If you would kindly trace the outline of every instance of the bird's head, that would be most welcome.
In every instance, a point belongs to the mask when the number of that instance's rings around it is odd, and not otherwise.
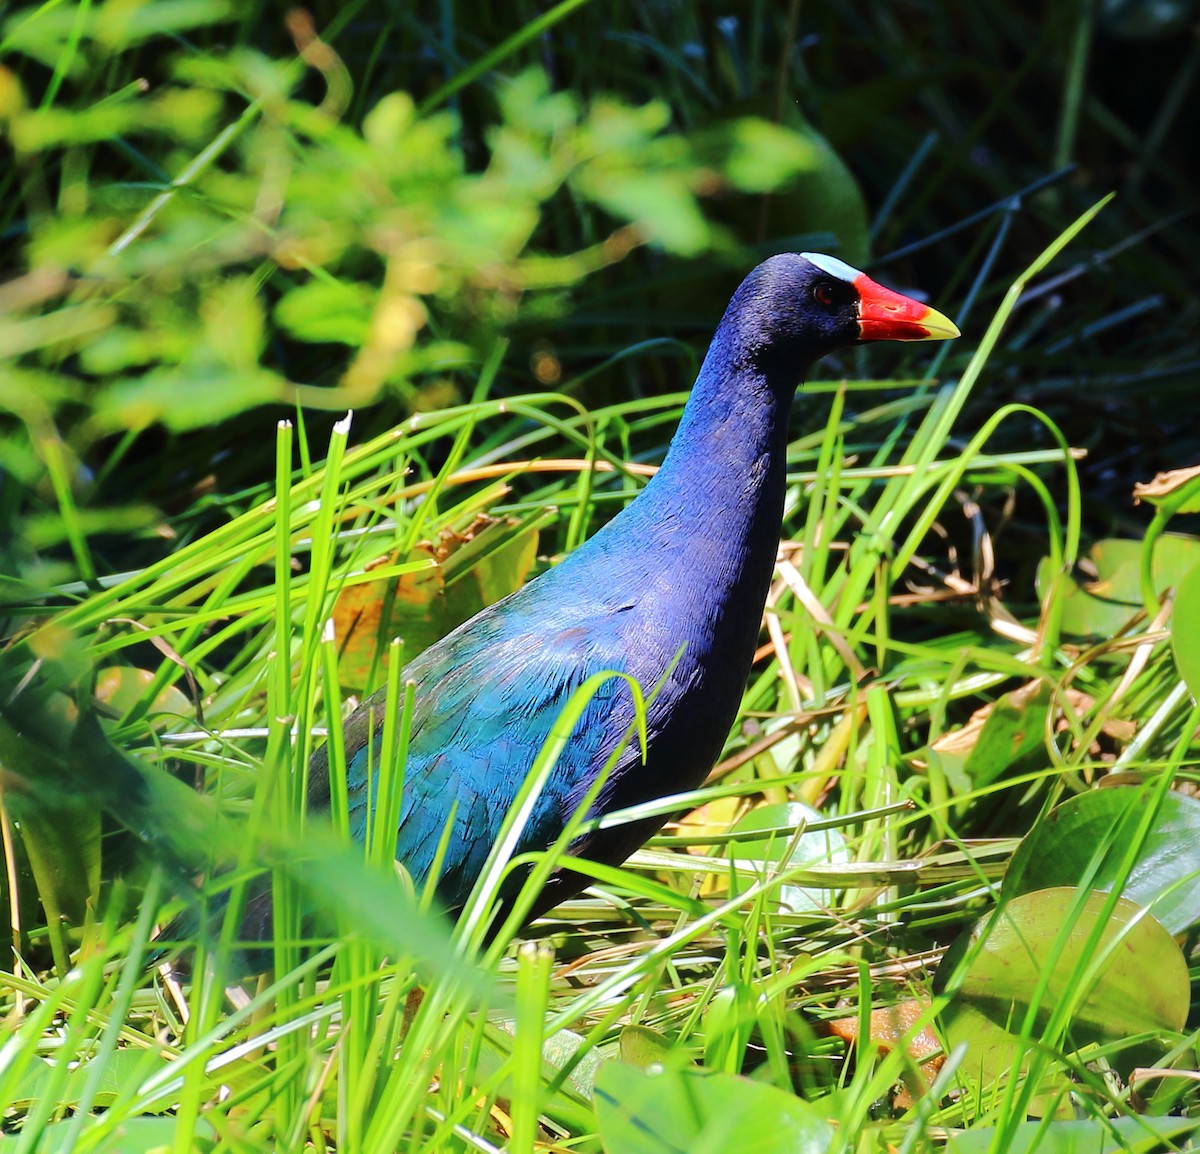
[[[769,258],[750,273],[731,302],[730,315],[736,315],[738,328],[754,355],[782,363],[807,364],[834,350],[863,341],[882,340],[917,341],[957,338],[959,330],[948,318],[923,303],[882,286],[858,270],[836,258],[818,253],[786,253]]]

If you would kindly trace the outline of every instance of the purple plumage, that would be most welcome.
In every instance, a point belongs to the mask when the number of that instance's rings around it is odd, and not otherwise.
[[[717,330],[662,468],[635,501],[561,564],[470,620],[417,657],[404,672],[417,686],[396,855],[420,883],[427,877],[447,823],[454,822],[438,883],[439,896],[451,910],[464,904],[511,804],[571,692],[597,671],[620,671],[657,692],[649,706],[645,761],[637,739],[627,740],[592,808],[592,817],[699,786],[721,753],[749,673],[773,568],[783,512],[788,414],[795,390],[815,360],[840,347],[871,339],[939,339],[958,335],[953,325],[933,310],[881,287],[833,257],[786,253],[760,264],[738,288]],[[593,697],[540,795],[520,841],[519,853],[551,845],[634,722],[633,696],[626,682],[613,678]],[[369,765],[377,769],[384,702],[378,693],[348,719],[346,733],[352,829],[361,838],[366,827]],[[614,865],[621,862],[661,824],[652,820],[586,834],[571,853]],[[553,876],[532,913],[547,910],[584,884],[575,874]],[[329,773],[324,749],[310,765],[310,805],[329,805]]]

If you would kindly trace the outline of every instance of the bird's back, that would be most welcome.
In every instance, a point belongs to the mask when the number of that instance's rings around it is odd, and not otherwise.
[[[416,686],[395,855],[420,884],[427,877],[449,823],[450,830],[438,884],[439,898],[452,909],[462,905],[481,869],[502,822],[559,715],[576,689],[592,674],[604,670],[624,671],[627,663],[609,616],[572,598],[558,605],[543,578],[493,606],[419,655],[403,672]],[[561,831],[580,783],[593,781],[633,715],[630,693],[615,680],[603,684],[586,708],[530,816],[517,852],[547,847]],[[348,766],[349,810],[352,834],[363,841],[376,791],[384,706],[382,692],[364,701],[347,724],[345,750]],[[310,804],[322,808],[328,805],[329,777],[326,751],[316,753],[310,768]]]
[[[609,670],[634,678],[647,696],[648,758],[631,732],[636,715],[632,690],[622,677],[604,682],[587,704],[527,822],[517,852],[545,849],[555,840],[618,746],[625,742],[593,809],[601,813],[698,786],[719,753],[737,707],[750,652],[722,655],[731,628],[753,641],[758,622],[736,623],[704,606],[705,597],[680,597],[669,558],[642,547],[625,558],[598,537],[572,557],[442,639],[407,665],[403,676],[416,686],[395,856],[420,883],[427,877],[450,822],[438,888],[440,899],[451,909],[464,904],[505,816],[570,696],[592,675]],[[385,700],[379,692],[361,705],[346,726],[350,819],[353,836],[364,840],[378,771]],[[591,858],[618,864],[649,832],[640,826],[591,834],[573,849]],[[310,769],[310,805],[328,806],[329,776],[325,750],[319,750]],[[606,539],[620,544],[626,535],[611,532]],[[657,575],[638,569],[648,564],[662,568]],[[567,887],[562,879],[554,887],[560,899]]]

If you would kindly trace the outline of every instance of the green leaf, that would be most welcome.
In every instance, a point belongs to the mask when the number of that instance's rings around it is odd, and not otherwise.
[[[965,760],[964,771],[973,788],[982,788],[997,780],[1005,772],[1031,761],[1043,765],[1047,759],[1043,736],[1051,689],[1042,681],[1005,694],[997,700],[985,720],[977,741]]]
[[[265,315],[253,278],[239,276],[212,288],[201,309],[206,349],[231,369],[250,374],[256,372],[265,337]]]
[[[621,1061],[631,1066],[646,1068],[656,1065],[666,1065],[677,1064],[678,1050],[667,1037],[658,1031],[637,1024],[633,1024],[622,1028],[619,1038],[619,1052]]]
[[[595,1046],[588,1046],[584,1036],[565,1029],[554,1032],[543,1044],[543,1055],[550,1072],[556,1074],[573,1061],[573,1065],[564,1085],[580,1095],[590,1096],[593,1090],[596,1074],[603,1060],[603,1055]]]
[[[162,522],[162,514],[150,505],[129,505],[81,509],[76,512],[76,525],[89,536],[104,534],[123,534],[134,535]],[[69,532],[61,514],[57,512],[31,515],[25,521],[25,539],[38,548],[49,548],[69,539]]]
[[[278,324],[297,339],[312,343],[334,342],[358,347],[366,338],[376,293],[369,285],[318,279],[291,289],[281,298],[275,308],[275,318]]]
[[[155,328],[141,329],[119,324],[112,325],[87,342],[80,350],[80,361],[87,372],[103,376],[116,375],[129,368],[161,361],[174,364],[184,360],[193,346],[201,340],[201,331],[194,318],[180,316],[169,308],[163,308],[153,318]]]
[[[1116,787],[1089,791],[1066,801],[1044,816],[1018,846],[1004,878],[1002,893],[1005,898],[1052,887],[1077,886],[1110,892],[1129,853],[1136,855],[1121,894],[1149,909],[1170,933],[1178,934],[1200,921],[1200,801],[1177,792],[1167,792],[1145,837],[1134,847],[1140,823],[1153,799],[1151,791],[1140,787]]]
[[[122,1094],[131,1098],[149,1077],[164,1070],[168,1064],[167,1059],[155,1050],[129,1047],[116,1049],[105,1061],[99,1084],[92,1102],[95,1107],[107,1107]],[[29,1109],[48,1092],[56,1073],[54,1065],[48,1061],[35,1058],[15,1086],[10,1087],[6,1096],[6,1106],[10,1108]],[[94,1062],[84,1060],[69,1070],[59,1092],[58,1103],[61,1107],[72,1108],[80,1101],[93,1074]],[[169,1108],[165,1102],[162,1107],[164,1111]]]
[[[1192,1133],[1200,1124],[1195,1118],[1158,1117],[1141,1115],[1114,1118],[1091,1118],[1065,1121],[1023,1122],[1004,1130],[1001,1144],[997,1145],[997,1129],[992,1127],[973,1128],[966,1131],[950,1132],[944,1149],[950,1154],[985,1154],[1001,1148],[1008,1154],[1109,1154],[1119,1151],[1135,1154],[1149,1154],[1166,1148],[1166,1142]]]
[[[1050,690],[1042,681],[1026,683],[975,712],[964,726],[940,735],[924,753],[945,776],[957,795],[986,787],[1005,774],[1041,769],[1049,762],[1044,740],[1045,722],[1050,700]]]
[[[121,104],[103,103],[87,109],[46,108],[26,111],[13,118],[10,128],[10,138],[17,152],[29,154],[56,148],[81,145],[112,139],[136,131],[141,121],[140,109],[132,103]]]
[[[31,233],[28,253],[30,262],[34,267],[85,268],[102,257],[111,239],[112,221],[103,217],[85,216],[73,216],[68,218],[52,217],[38,221],[35,226],[31,224]]]
[[[737,863],[774,863],[780,868],[817,864],[845,864],[850,862],[851,856],[843,835],[834,828],[806,831],[793,841],[794,832],[809,822],[822,819],[819,812],[803,803],[792,801],[755,807],[742,816],[731,828],[731,834],[761,830],[772,831],[770,836],[731,843],[731,852]],[[795,912],[811,911],[829,907],[832,899],[831,891],[786,884],[776,890],[779,908]],[[763,869],[751,866],[756,876],[761,875]]]
[[[201,428],[259,405],[283,401],[287,390],[286,381],[272,372],[259,368],[244,373],[199,360],[175,368],[164,366],[152,370],[141,377],[123,381],[111,388],[96,408],[97,421],[110,429],[142,429],[158,422],[176,431]]]
[[[756,991],[743,982],[717,991],[705,1007],[703,1020],[704,1062],[709,1068],[734,1072],[742,1068],[746,1049],[756,1025]]]
[[[125,1119],[96,1143],[87,1145],[92,1154],[159,1154],[174,1147],[179,1122],[173,1117],[154,1117],[138,1116]],[[43,1143],[37,1148],[44,1154],[69,1154],[76,1144],[66,1145],[75,1133],[75,1120],[68,1119],[45,1126],[43,1130]],[[216,1145],[217,1135],[211,1124],[202,1118],[194,1121],[187,1148],[199,1154],[206,1154]]]
[[[817,1108],[777,1088],[736,1075],[691,1070],[639,1069],[617,1061],[603,1064],[596,1079],[595,1102],[599,1131],[606,1154],[723,1154],[734,1149],[740,1154],[826,1154],[835,1134]]]
[[[583,1035],[565,1029],[557,1031],[544,1041],[542,1048],[541,1075],[543,1086],[555,1088],[543,1100],[541,1107],[546,1116],[569,1129],[585,1131],[593,1128],[591,1102],[596,1074],[605,1059],[604,1051],[595,1046],[589,1046]],[[481,1081],[493,1079],[500,1072],[502,1064],[511,1057],[516,1024],[511,1018],[490,1022],[485,1029],[484,1041],[473,1058],[465,1045],[461,1059],[464,1069],[470,1061],[474,1063],[475,1077]],[[514,1091],[511,1066],[509,1072],[494,1083],[496,1093],[502,1097],[511,1097]],[[571,1070],[564,1078],[561,1071],[569,1065]]]
[[[1200,701],[1200,563],[1180,581],[1177,587],[1171,614],[1170,628],[1172,649],[1177,667],[1194,700]]]
[[[501,79],[496,94],[505,122],[526,132],[549,139],[573,126],[579,117],[579,99],[573,90],[552,91],[547,73],[541,68],[526,68],[514,78]]]
[[[95,18],[94,35],[115,51],[163,34],[179,34],[185,31],[218,23],[237,11],[228,0],[141,0],[141,2],[106,4],[100,7]]]
[[[729,180],[745,191],[774,191],[766,207],[770,235],[792,237],[807,234],[833,234],[837,254],[853,265],[864,265],[870,258],[869,215],[865,198],[850,168],[822,133],[816,130],[795,100],[785,100],[777,111],[774,93],[764,93],[736,103],[726,112],[741,118],[732,122],[736,128],[735,145],[724,162]],[[771,164],[764,153],[775,157]]]
[[[697,187],[702,183],[700,166],[695,163],[687,143],[679,137],[658,136],[670,121],[670,109],[664,102],[654,101],[636,107],[603,97],[594,101],[579,135],[578,148],[586,158],[569,177],[574,189],[618,218],[634,222],[647,237],[673,252],[691,256],[705,248],[710,240],[710,227],[697,202]]]
[[[597,163],[579,175],[574,183],[586,196],[618,217],[636,223],[652,239],[668,250],[685,256],[696,254],[705,248],[709,240],[709,226],[697,203],[686,174],[669,171],[636,171],[615,165]]]
[[[155,675],[149,670],[115,663],[97,672],[94,695],[97,700],[105,703],[113,716],[122,717],[136,708],[140,708],[149,690],[155,682]],[[145,716],[149,724],[161,729],[181,718],[194,719],[195,707],[189,698],[175,685],[167,685],[157,693],[152,701],[145,706]]]
[[[820,150],[801,133],[757,117],[741,117],[722,127],[718,144],[724,156],[720,158],[720,169],[730,182],[741,191],[752,193],[772,192],[804,173],[813,172],[824,157]]]
[[[1142,542],[1128,539],[1105,539],[1095,543],[1089,552],[1087,566],[1095,572],[1095,579],[1082,584],[1070,578],[1063,586],[1062,628],[1066,634],[1107,639],[1123,628],[1143,607],[1140,577]],[[1155,544],[1153,562],[1153,580],[1156,588],[1177,587],[1184,576],[1200,563],[1200,539],[1182,534],[1163,534]],[[1044,592],[1047,574],[1039,573],[1039,586]]]
[[[1014,1068],[1018,1060],[1027,1061],[1039,1041],[1068,1051],[1090,1042],[1113,1042],[1151,1030],[1177,1031],[1183,1027],[1189,1006],[1188,967],[1174,939],[1153,916],[1135,903],[1121,897],[1106,916],[1109,895],[1063,887],[1022,894],[1006,902],[955,943],[938,969],[937,986],[946,989],[959,966],[967,968],[940,1020],[948,1051],[961,1044],[967,1050],[958,1075],[982,1086]],[[1070,1010],[1065,1035],[1047,1036],[1052,1016]]]
[[[166,90],[150,98],[120,101],[102,101],[86,109],[48,108],[31,110],[12,117],[11,140],[20,152],[35,153],[55,148],[92,143],[133,135],[161,133],[175,140],[195,140],[209,131],[219,110],[219,102],[214,94],[197,91]]]

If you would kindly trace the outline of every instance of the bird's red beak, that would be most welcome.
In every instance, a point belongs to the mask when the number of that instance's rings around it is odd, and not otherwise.
[[[951,339],[961,335],[957,326],[944,315],[924,304],[886,288],[861,273],[852,281],[859,294],[859,335],[861,340],[881,340],[914,341]]]

